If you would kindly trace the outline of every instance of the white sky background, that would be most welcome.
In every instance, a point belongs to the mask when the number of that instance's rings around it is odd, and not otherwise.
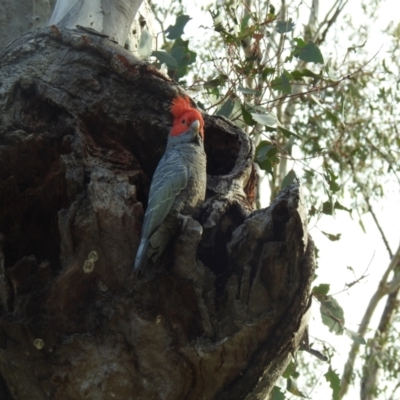
[[[353,221],[345,211],[338,211],[334,217],[323,216],[316,226],[310,225],[310,232],[320,252],[319,265],[317,272],[318,277],[314,284],[327,283],[331,285],[330,295],[342,291],[345,287],[345,283],[351,283],[366,273],[367,277],[349,290],[335,296],[339,303],[344,309],[347,328],[356,331],[372,294],[373,294],[384,271],[389,263],[389,256],[379,233],[370,215],[363,216],[363,222],[367,232],[364,234],[358,222],[358,216],[354,215]],[[385,197],[378,203],[371,203],[393,251],[397,249],[400,237],[400,197],[398,182],[384,183]],[[332,345],[337,353],[332,363],[340,377],[352,342],[347,336],[338,336],[331,334],[321,321],[319,305],[314,302],[309,331],[311,343],[317,338]],[[368,28],[369,38],[366,48],[371,59],[378,51],[377,60],[384,58],[387,51],[381,31],[387,27],[391,19],[400,19],[400,4],[398,0],[383,0],[375,23]],[[191,2],[187,7],[187,14],[193,18],[186,26],[184,38],[190,38],[193,50],[198,46],[206,47],[208,34],[201,26],[212,27],[212,20],[209,14],[200,10],[201,5],[210,4],[209,0],[196,3]],[[331,398],[331,390],[322,375],[327,372],[328,366],[321,362],[321,369],[315,373],[321,374],[320,381],[325,384],[310,393],[310,388],[299,387],[314,400]],[[360,0],[350,0],[343,12],[355,16],[360,24],[365,23]],[[335,47],[333,57],[340,60],[346,52],[348,47],[363,43],[353,43],[343,36],[340,48]],[[293,18],[301,28],[301,15],[306,15],[304,23],[308,20],[308,10],[311,0],[299,1],[301,5],[300,21],[295,14]],[[380,304],[372,319],[371,328],[376,328],[386,300],[386,297]],[[319,21],[335,1],[320,0]],[[359,381],[351,387],[346,399],[359,399]],[[336,242],[329,241],[320,231],[328,232],[333,234],[341,233],[341,239]],[[268,184],[261,188],[264,193],[265,202],[264,206],[268,206]],[[171,21],[166,21],[165,28],[174,23],[175,16],[171,16]],[[334,26],[330,33],[331,36],[336,34]],[[325,60],[330,57],[323,52]],[[317,342],[314,348],[321,349]],[[277,7],[279,1],[272,1]],[[353,267],[354,273],[346,267]],[[374,334],[370,331],[369,338]],[[302,176],[301,170],[298,176]]]

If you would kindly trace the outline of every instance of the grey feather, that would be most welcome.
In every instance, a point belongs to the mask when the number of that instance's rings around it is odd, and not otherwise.
[[[144,224],[142,230],[142,237],[149,237],[154,231],[164,220],[170,211],[177,196],[187,185],[190,175],[190,169],[183,162],[182,158],[177,150],[173,150],[164,154],[158,165],[152,180],[149,196],[149,201],[145,216]]]
[[[198,131],[199,125],[197,120],[187,132],[178,136],[169,136],[166,150],[157,167],[153,177],[150,189],[148,205],[143,222],[141,241],[137,253],[133,270],[140,276],[154,269],[154,265],[179,227],[178,213],[192,214],[205,197],[206,177],[206,158],[203,143]]]

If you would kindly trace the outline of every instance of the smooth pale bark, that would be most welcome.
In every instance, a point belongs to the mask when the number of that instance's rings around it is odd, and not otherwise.
[[[78,25],[90,28],[108,36],[122,46],[125,45],[128,35],[136,14],[143,0],[57,0],[53,14],[49,21],[49,25],[57,25],[61,27],[74,29]]]
[[[103,34],[108,35],[134,54],[145,58],[148,53],[141,55],[138,51],[138,45],[143,31],[153,39],[153,48],[155,44],[154,16],[147,0],[135,2],[130,2],[123,3],[106,1],[107,7],[103,8],[100,2],[95,0],[86,2],[63,1],[57,2],[57,8],[52,13],[57,0],[5,0],[0,3],[0,50],[23,34],[31,29],[43,27],[53,23],[61,25],[69,23],[68,27],[74,28],[79,25],[94,29]],[[131,19],[132,14],[136,14],[131,25],[127,25]],[[95,17],[96,24],[92,23]],[[123,11],[128,7],[128,12]],[[141,3],[139,9],[136,7]],[[89,10],[93,9],[93,13]]]
[[[207,156],[207,198],[196,220],[191,218],[171,244],[155,279],[147,283],[131,275],[132,262],[138,245],[151,177],[164,150],[171,121],[170,106],[172,99],[183,92],[179,85],[106,38],[80,30],[51,27],[21,37],[0,56],[0,194],[0,391],[5,399],[33,400],[47,398],[60,400],[81,399],[261,399],[269,393],[299,345],[306,329],[314,267],[314,247],[307,231],[306,212],[298,184],[287,186],[267,209],[253,211],[255,191],[254,147],[249,137],[231,122],[221,117],[205,115],[205,144]]]

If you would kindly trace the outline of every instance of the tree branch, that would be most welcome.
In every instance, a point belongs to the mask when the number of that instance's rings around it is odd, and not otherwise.
[[[371,214],[378,229],[381,235],[383,241],[389,254],[390,259],[394,258],[393,257],[393,254],[391,250],[388,242],[381,226],[374,212],[369,199],[369,196],[366,195],[363,190],[365,200],[367,204],[368,208],[368,210]],[[362,187],[361,184],[360,187]]]
[[[358,330],[358,334],[360,337],[364,337],[369,325],[372,316],[380,300],[386,295],[390,293],[391,287],[388,279],[391,272],[400,267],[400,243],[399,246],[382,277],[377,289],[371,298],[361,322]],[[355,360],[359,350],[360,344],[354,341],[352,346],[342,374],[340,397],[341,399],[347,393],[353,372]],[[398,277],[396,277],[397,282]]]

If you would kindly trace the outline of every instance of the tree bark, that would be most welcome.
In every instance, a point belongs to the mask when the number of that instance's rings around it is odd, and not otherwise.
[[[153,38],[153,49],[156,43],[156,32],[154,24],[154,16],[147,0],[123,1],[106,1],[104,5],[100,2],[79,0],[59,0],[55,9],[56,0],[3,0],[0,4],[0,49],[4,49],[4,47],[30,29],[43,27],[54,24],[74,29],[78,25],[91,29],[108,36],[137,56],[145,58],[148,52],[142,55],[138,48],[141,36],[145,30],[145,34]],[[135,16],[132,23],[132,15]]]
[[[307,232],[306,213],[298,183],[287,187],[267,209],[253,211],[255,171],[252,161],[254,149],[250,138],[231,122],[221,117],[205,115],[205,143],[208,166],[207,198],[199,214],[189,221],[172,243],[154,280],[147,282],[132,276],[131,267],[139,241],[142,221],[151,177],[164,150],[171,119],[169,108],[173,97],[184,92],[177,84],[108,39],[85,31],[63,29],[52,26],[25,35],[7,48],[0,58],[0,108],[0,301],[0,390],[6,399],[261,399],[270,392],[304,335],[310,303],[310,287],[314,269],[313,244]]]
[[[108,36],[122,46],[125,45],[127,38],[135,16],[143,0],[58,0],[48,25],[57,25],[65,28],[69,28],[73,29],[80,25],[97,31]]]
[[[46,26],[47,23],[52,13],[56,0],[2,0],[0,3],[0,48],[1,50],[12,41],[18,38],[22,34],[31,29]]]

